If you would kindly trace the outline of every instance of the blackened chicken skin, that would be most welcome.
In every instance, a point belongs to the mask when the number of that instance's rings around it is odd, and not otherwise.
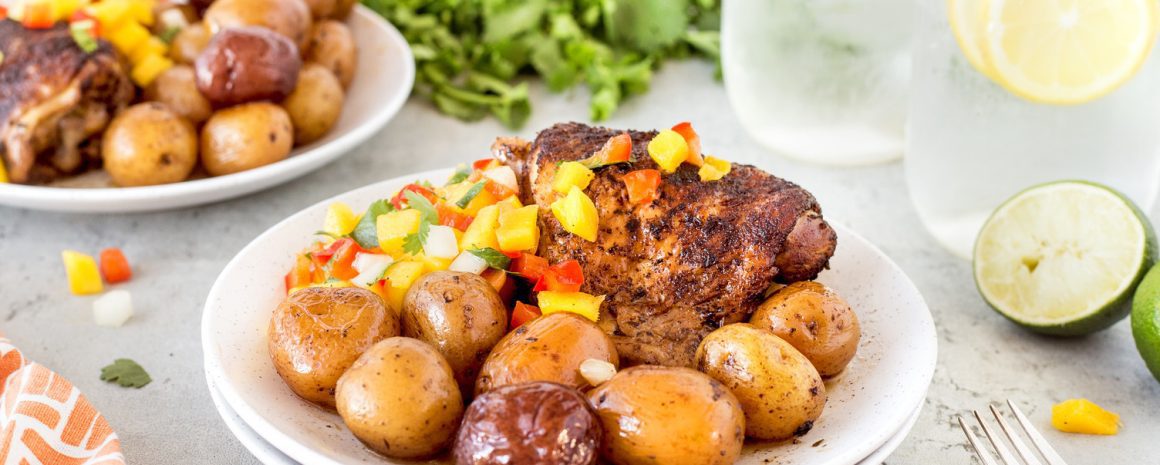
[[[814,279],[827,265],[836,248],[836,234],[822,218],[819,205],[808,191],[749,165],[733,165],[732,171],[720,181],[701,182],[696,167],[687,164],[664,176],[655,201],[647,205],[630,204],[622,176],[632,170],[657,168],[645,149],[656,132],[627,131],[633,139],[632,162],[600,168],[585,192],[594,202],[601,218],[596,242],[589,242],[564,230],[548,208],[556,196],[550,187],[558,162],[584,159],[600,148],[612,136],[627,132],[564,122],[541,132],[533,143],[513,138],[500,138],[492,150],[518,173],[524,203],[538,203],[542,233],[539,253],[553,262],[575,258],[582,265],[586,279],[581,291],[607,296],[598,324],[613,337],[623,361],[630,365],[647,363],[674,366],[693,366],[695,349],[703,337],[717,327],[743,320],[756,309],[771,284]]]

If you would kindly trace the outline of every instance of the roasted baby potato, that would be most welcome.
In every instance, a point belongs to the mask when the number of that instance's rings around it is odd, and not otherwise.
[[[350,29],[343,23],[333,20],[327,20],[318,23],[314,28],[309,39],[305,54],[306,61],[320,64],[330,70],[339,80],[344,88],[348,88],[354,77],[357,66],[357,47]]]
[[[195,125],[199,125],[209,118],[213,111],[212,105],[198,89],[196,84],[193,67],[185,65],[177,65],[159,75],[145,91],[146,99],[163,103],[174,112]]]
[[[222,107],[263,100],[281,101],[295,89],[302,63],[296,47],[286,38],[261,27],[237,27],[226,29],[218,33],[195,62],[197,88],[215,106]]]
[[[214,35],[204,23],[198,22],[182,29],[173,39],[170,45],[169,54],[170,58],[177,64],[189,65],[193,65],[202,52],[208,45]]]
[[[549,381],[575,388],[586,387],[587,381],[580,375],[579,366],[587,359],[603,360],[619,367],[619,358],[612,340],[591,321],[577,314],[562,312],[539,317],[508,333],[493,349],[482,366],[475,387],[475,395],[479,395],[501,386],[533,381]]]
[[[314,63],[307,63],[300,72],[296,87],[282,103],[292,122],[294,129],[294,140],[296,145],[304,145],[315,141],[326,135],[333,127],[341,115],[344,101],[344,91],[337,78],[328,70],[322,66]]]
[[[600,422],[584,396],[574,389],[553,383],[533,382],[500,387],[475,399],[468,408],[456,439],[453,454],[458,465],[546,464],[561,465],[593,465],[597,463],[602,436]]]
[[[392,337],[379,342],[364,353],[338,381],[337,392],[338,412],[352,433],[371,449],[390,457],[406,459],[426,458],[440,453],[452,442],[464,410],[462,398],[449,365],[433,346],[419,340],[402,337]]]
[[[339,378],[363,352],[380,340],[398,335],[400,330],[397,315],[389,310],[380,298],[371,291],[355,287],[341,288],[309,287],[292,292],[276,309],[270,323],[268,346],[276,370],[293,392],[306,400],[328,408],[335,408],[335,390]]]
[[[285,159],[291,151],[293,140],[292,124],[288,115],[281,107],[267,102],[256,102],[237,106],[218,111],[203,126],[201,134],[201,157],[203,165],[211,175],[216,176],[239,172],[270,164]]]
[[[491,350],[507,332],[507,311],[496,290],[485,280],[477,274],[448,271],[436,271],[423,276],[410,287],[404,299],[402,311],[402,325],[403,335],[430,343],[441,353],[448,362],[462,391],[470,393],[481,366]]]
[[[330,17],[334,12],[337,6],[337,0],[304,0],[310,10],[314,19],[322,19]]]
[[[822,378],[805,357],[787,342],[769,332],[745,323],[725,325],[706,336],[698,348],[696,357],[698,369],[724,384],[739,400],[746,416],[746,435],[763,440],[781,440],[806,434],[821,414],[825,404],[826,394]]]
[[[760,328],[768,330],[791,344],[809,360],[823,377],[831,377],[840,373],[855,356],[860,338],[860,326],[856,315],[849,305],[838,295],[820,283],[806,281],[794,283],[779,290],[763,303],[751,317],[750,323]]]
[[[642,365],[620,371],[610,380],[587,394],[588,398],[595,409],[604,429],[602,453],[607,460],[618,465],[725,465],[734,463],[740,455],[745,437],[745,419],[739,400],[716,380],[689,368]]]
[[[154,185],[178,182],[186,179],[197,163],[198,151],[196,131],[192,124],[161,103],[147,102],[129,108],[114,117],[102,137],[101,150],[104,166],[115,184],[122,187]]]
[[[301,49],[305,46],[313,23],[310,8],[303,0],[217,0],[207,9],[203,19],[214,35],[229,27],[258,26],[267,28],[290,39]]]
[[[352,11],[354,7],[358,2],[358,0],[336,0],[336,6],[331,16],[336,19],[344,19],[348,17]]]

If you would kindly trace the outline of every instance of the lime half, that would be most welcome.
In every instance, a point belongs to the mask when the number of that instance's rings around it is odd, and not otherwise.
[[[1134,290],[1156,259],[1156,239],[1150,224],[1141,211],[1127,198],[1106,186],[1082,181],[1061,181],[1033,187],[1014,196],[999,207],[985,223],[976,242],[974,254],[974,276],[980,293],[991,307],[1020,326],[1035,332],[1065,336],[1088,334],[1108,327],[1125,317],[1131,309],[1130,300]]]
[[[1132,304],[1131,325],[1134,338],[1139,352],[1155,378],[1160,381],[1160,266],[1155,266],[1146,275],[1136,291]]]

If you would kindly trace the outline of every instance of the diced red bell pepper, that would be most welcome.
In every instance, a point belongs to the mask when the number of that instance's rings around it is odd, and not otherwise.
[[[658,170],[652,169],[634,170],[624,175],[622,179],[626,186],[630,202],[634,204],[641,203],[650,203],[657,198],[657,191],[661,181],[661,174]]]
[[[418,184],[409,184],[399,191],[390,202],[397,209],[402,209],[406,208],[407,200],[405,196],[405,191],[411,191],[419,194],[433,203],[436,203],[437,197],[434,192],[427,188]]]
[[[484,189],[490,193],[499,201],[501,201],[517,194],[516,192],[504,185],[487,178]]]
[[[501,250],[500,252],[509,258],[513,260],[520,257],[524,252],[518,251],[503,251]]]
[[[493,158],[488,158],[475,161],[472,165],[473,170],[481,172],[494,167],[498,165],[498,161]]]
[[[316,266],[320,268],[325,267],[333,256],[341,247],[345,245],[345,242],[341,240],[336,240],[326,247],[323,247],[321,242],[315,243],[314,248],[308,253]]]
[[[510,266],[510,270],[523,276],[533,282],[538,281],[549,267],[548,261],[544,258],[525,252],[514,258]]]
[[[0,6],[0,21],[7,19],[8,15],[8,10],[5,6],[1,5]]]
[[[486,280],[495,288],[505,305],[511,302],[515,292],[515,284],[513,280],[509,278],[506,271],[492,268],[489,268],[480,275]]]
[[[627,133],[623,133],[612,137],[596,152],[587,158],[579,162],[591,169],[618,163],[627,162],[631,159],[632,145],[632,141],[631,136]]]
[[[100,22],[94,17],[86,12],[82,9],[78,9],[70,15],[69,22],[70,24],[85,21],[91,21],[91,25],[89,28],[89,33],[93,38],[101,37],[102,33]]]
[[[304,255],[300,255],[296,258],[296,262],[292,269],[285,275],[284,280],[285,287],[287,292],[293,289],[309,285],[313,283],[314,276],[312,271],[313,265],[310,260]]]
[[[560,292],[578,292],[584,282],[583,269],[575,259],[562,262],[551,266],[544,272],[542,277],[536,284],[534,291],[541,291],[546,290]]]
[[[441,202],[436,205],[437,212],[439,217],[439,222],[441,225],[450,226],[461,231],[466,231],[474,219],[474,217],[453,209],[444,203]]]
[[[538,307],[526,304],[522,302],[516,302],[515,306],[512,313],[511,324],[509,330],[514,329],[542,315]]]
[[[682,122],[672,127],[671,129],[681,135],[686,141],[688,148],[688,155],[686,161],[696,166],[702,166],[704,162],[701,150],[701,144],[699,136],[693,128],[690,122]]]
[[[31,0],[25,2],[23,17],[21,22],[23,26],[29,29],[48,29],[54,26],[52,5],[49,1],[43,0]]]
[[[367,252],[357,242],[349,238],[343,238],[335,242],[342,243],[330,259],[328,263],[329,270],[332,277],[342,280],[351,280],[360,273],[352,266],[357,254]]]
[[[101,274],[105,281],[111,284],[123,282],[130,280],[132,276],[132,270],[127,260],[121,250],[117,248],[108,248],[101,251],[99,267]]]

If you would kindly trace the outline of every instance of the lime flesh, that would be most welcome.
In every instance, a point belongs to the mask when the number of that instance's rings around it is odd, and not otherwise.
[[[1156,259],[1156,240],[1148,220],[1130,200],[1108,187],[1083,181],[1061,181],[1033,187],[1014,196],[998,208],[983,226],[975,246],[974,271],[976,283],[982,296],[992,308],[1018,325],[1035,332],[1066,336],[1088,334],[1108,327],[1125,317],[1131,310],[1130,302],[1133,291]]]
[[[1147,274],[1137,289],[1132,302],[1131,325],[1134,338],[1139,352],[1155,378],[1160,382],[1160,266],[1155,266]]]

